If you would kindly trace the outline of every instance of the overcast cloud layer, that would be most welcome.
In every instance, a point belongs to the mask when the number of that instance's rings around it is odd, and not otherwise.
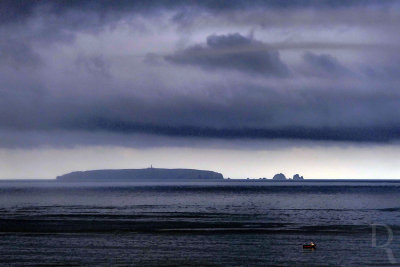
[[[136,134],[196,141],[200,139],[258,139],[262,140],[281,139],[364,142],[390,142],[400,140],[400,89],[400,57],[399,52],[400,4],[395,1],[252,1],[176,1],[105,1],[0,1],[0,10],[0,146],[5,147],[68,144],[92,145],[92,138],[101,138],[102,144],[120,144],[138,146],[137,142],[130,142]]]

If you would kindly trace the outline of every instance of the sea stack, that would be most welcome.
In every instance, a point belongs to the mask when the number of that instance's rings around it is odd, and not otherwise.
[[[300,174],[296,174],[293,176],[293,180],[304,180],[303,176],[298,175]]]
[[[274,175],[273,180],[286,180],[287,179],[283,173],[279,173],[279,174]]]

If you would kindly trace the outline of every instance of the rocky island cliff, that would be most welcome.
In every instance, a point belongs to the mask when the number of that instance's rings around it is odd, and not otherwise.
[[[156,181],[166,180],[170,181],[194,180],[198,181],[211,180],[223,180],[223,175],[220,173],[205,170],[185,169],[175,169],[153,168],[147,168],[143,169],[112,169],[100,170],[78,171],[65,174],[57,177],[57,181]]]
[[[278,173],[280,174],[273,175],[275,176],[271,179],[280,181],[291,180],[300,181],[304,180],[304,177],[299,175],[300,174],[295,174],[292,179],[288,178],[286,178],[286,176],[282,173]]]

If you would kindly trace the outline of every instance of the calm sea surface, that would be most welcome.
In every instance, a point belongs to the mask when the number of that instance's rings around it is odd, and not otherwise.
[[[0,265],[34,265],[107,266],[112,265],[127,266],[131,265],[144,266],[359,266],[381,266],[395,264],[400,265],[400,183],[390,182],[301,182],[295,183],[283,182],[269,183],[253,182],[186,183],[96,183],[18,182],[0,182]],[[303,250],[302,243],[313,240],[319,247],[315,250]]]

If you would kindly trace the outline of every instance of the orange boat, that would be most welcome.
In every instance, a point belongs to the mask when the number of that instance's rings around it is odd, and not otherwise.
[[[316,249],[316,244],[312,242],[309,242],[311,243],[303,244],[303,249]]]

